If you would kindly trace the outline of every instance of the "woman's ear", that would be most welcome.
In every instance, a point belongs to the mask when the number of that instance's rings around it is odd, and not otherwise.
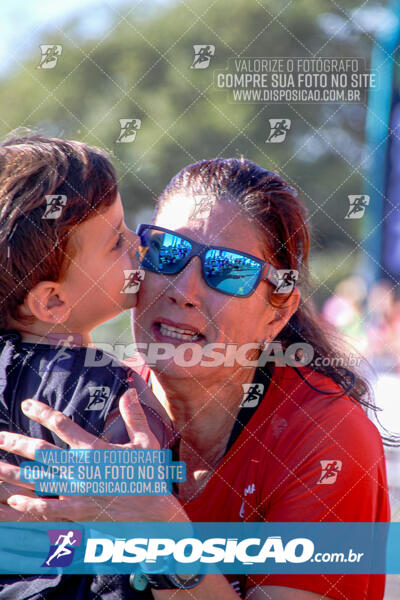
[[[41,281],[35,287],[31,289],[25,301],[25,306],[31,314],[33,316],[40,321],[55,324],[64,323],[69,317],[71,312],[71,308],[68,303],[63,292],[62,286],[60,283],[49,281]]]
[[[293,314],[295,313],[299,305],[301,297],[300,291],[295,287],[291,292],[289,296],[285,298],[283,294],[279,294],[281,302],[279,305],[274,306],[275,309],[273,317],[267,324],[266,329],[266,339],[273,340],[280,332],[288,322]],[[275,301],[276,294],[275,293],[274,299]]]

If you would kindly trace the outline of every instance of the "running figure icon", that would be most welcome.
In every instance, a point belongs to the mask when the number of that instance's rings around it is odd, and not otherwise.
[[[278,270],[279,277],[279,281],[275,289],[275,293],[287,293],[291,292],[297,280],[298,276],[298,271],[290,269],[291,270],[286,270]]]
[[[45,564],[50,567],[50,563],[53,559],[72,554],[72,550],[66,546],[70,545],[74,545],[77,541],[76,539],[73,539],[74,533],[71,529],[67,534],[61,534],[57,539],[55,543],[57,547],[55,551],[47,560]]]
[[[280,143],[284,141],[286,137],[286,135],[290,129],[291,125],[291,120],[286,118],[280,119],[269,119],[270,128],[270,132],[267,139],[266,138],[266,143]]]
[[[368,195],[348,195],[350,205],[347,213],[345,217],[347,219],[358,219],[362,218],[365,212],[366,208],[369,204],[370,198]]]

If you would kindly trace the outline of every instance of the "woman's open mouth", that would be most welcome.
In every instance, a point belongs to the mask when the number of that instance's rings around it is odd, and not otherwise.
[[[164,322],[155,322],[152,328],[154,331],[155,335],[160,341],[179,340],[186,342],[195,342],[200,341],[205,339],[205,336],[198,331],[193,328],[189,326],[185,326],[179,327],[175,325],[168,324]]]

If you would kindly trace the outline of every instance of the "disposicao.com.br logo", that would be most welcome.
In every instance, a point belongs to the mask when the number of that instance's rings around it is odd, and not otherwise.
[[[177,541],[170,538],[122,538],[115,540],[104,538],[90,538],[87,542],[84,559],[85,563],[147,563],[153,564],[160,560],[168,559],[171,567],[172,563],[177,567],[190,564],[249,565],[263,564],[270,560],[277,564],[288,563],[297,564],[310,562],[323,563],[360,563],[364,553],[357,553],[350,548],[347,552],[315,552],[315,545],[311,539],[304,537],[292,538],[285,544],[280,536],[270,536],[266,538],[251,537],[240,540],[233,538],[210,538],[203,540],[191,537],[181,539]]]
[[[82,531],[74,529],[58,529],[46,530],[51,544],[42,568],[65,568],[67,572],[102,573],[130,573],[145,569],[150,565],[153,572],[167,573],[184,572],[191,573],[193,569],[200,573],[214,572],[231,573],[263,573],[266,567],[273,572],[280,572],[284,569],[296,572],[359,572],[365,562],[365,553],[356,551],[353,544],[346,543],[332,544],[327,548],[325,543],[321,544],[321,539],[314,541],[305,535],[299,536],[273,535],[236,535],[212,535],[197,537],[191,531],[177,538],[176,532],[170,536],[164,533],[148,536],[138,523],[134,525],[140,529],[132,537],[113,535],[107,526],[106,531],[86,532],[84,540]]]
[[[264,540],[260,538],[249,538],[240,540],[229,538],[211,538],[204,540],[193,538],[184,538],[177,541],[170,538],[135,538],[114,540],[106,538],[88,538],[84,559],[84,563],[104,563],[110,561],[114,563],[140,563],[144,562],[153,563],[160,559],[170,558],[181,564],[187,564],[196,562],[214,564],[233,563],[237,562],[245,564],[265,563],[269,558],[278,563],[303,563],[311,559],[314,553],[314,543],[308,538],[294,538],[284,544],[280,536],[270,536]]]

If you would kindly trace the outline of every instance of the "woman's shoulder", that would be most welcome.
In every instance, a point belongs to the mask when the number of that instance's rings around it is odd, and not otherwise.
[[[296,515],[302,514],[302,520],[386,520],[388,516],[387,487],[383,446],[378,430],[365,413],[362,406],[343,392],[338,385],[327,377],[302,370],[308,384],[296,373],[283,371],[275,374],[275,387],[270,398],[274,405],[270,418],[265,423],[264,444],[258,448],[260,464],[269,465],[260,472],[260,478],[264,482],[263,493],[269,508],[276,506],[281,507],[271,520],[296,520]]]
[[[367,415],[363,406],[350,396],[343,393],[343,388],[330,378],[309,368],[302,368],[297,371],[291,367],[277,368],[276,375],[273,379],[273,385],[270,407],[273,413],[271,421],[275,422],[279,419],[287,425],[284,429],[285,436],[298,439],[324,440],[326,444],[343,445],[353,452],[372,452],[376,454],[377,449],[382,450],[381,438],[377,428]]]
[[[346,393],[339,384],[325,374],[315,371],[308,367],[296,368],[284,367],[276,369],[276,373],[272,380],[273,388],[272,394],[279,397],[278,405],[293,415],[306,416],[310,411],[314,414],[327,415],[345,414],[357,420],[370,422],[362,405],[349,395],[350,390]]]

